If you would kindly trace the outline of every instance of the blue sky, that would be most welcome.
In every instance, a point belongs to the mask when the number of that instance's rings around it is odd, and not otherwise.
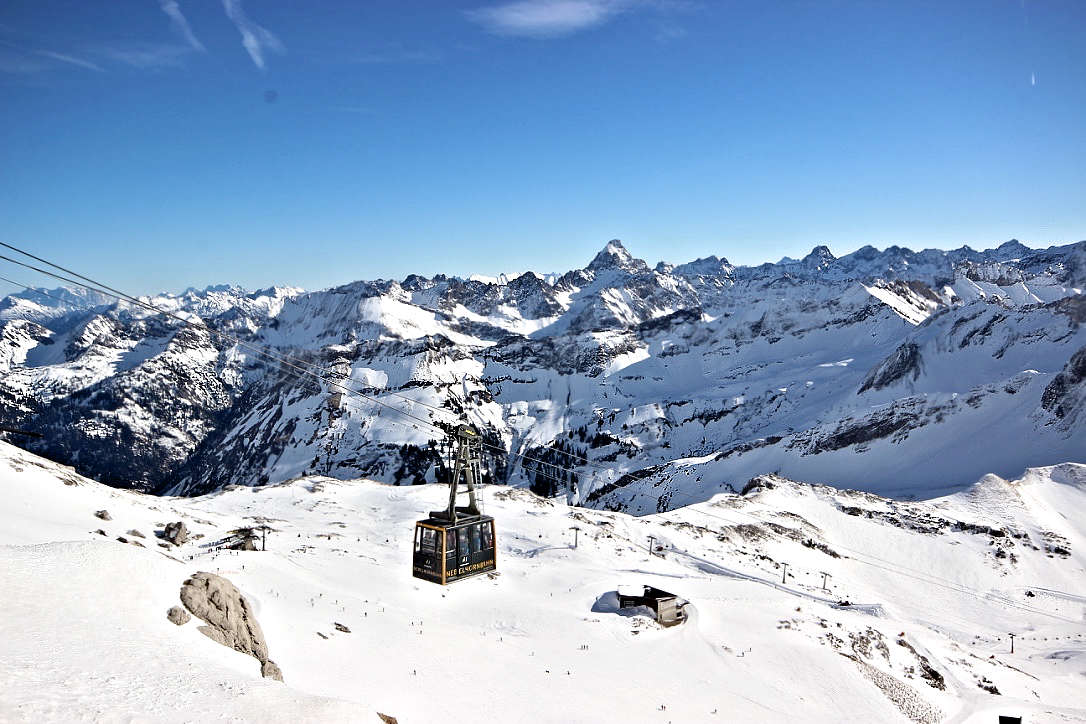
[[[7,0],[0,11],[0,237],[139,293],[232,281],[250,287],[289,283],[313,289],[358,278],[560,270],[583,266],[608,239],[620,237],[634,254],[654,263],[716,254],[742,264],[798,255],[823,242],[839,255],[864,245],[991,246],[1014,236],[1036,247],[1086,238],[1086,7],[1082,0],[866,1],[528,0],[509,1],[287,0]],[[43,283],[0,262],[2,275]]]

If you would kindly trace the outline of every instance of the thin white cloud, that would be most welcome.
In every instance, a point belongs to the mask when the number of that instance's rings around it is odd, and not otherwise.
[[[191,48],[179,45],[140,44],[122,47],[110,47],[101,49],[101,54],[113,60],[139,69],[150,70],[173,67],[179,67],[183,65],[185,56],[192,52]]]
[[[265,50],[281,53],[285,51],[283,44],[275,35],[265,28],[254,23],[246,16],[242,7],[241,0],[223,0],[225,13],[238,29],[242,37],[242,44],[257,67],[263,70],[265,66]]]
[[[541,37],[554,37],[572,34],[602,24],[635,4],[637,0],[517,0],[498,5],[466,11],[467,17],[494,34],[512,36]]]
[[[72,56],[51,51],[40,50],[35,52],[41,56],[69,64],[98,72],[104,72],[104,69],[92,62]]]
[[[194,49],[202,52],[206,50],[205,47],[193,32],[185,16],[181,11],[179,4],[176,0],[159,0],[159,5],[162,10],[170,19],[171,25],[176,33],[180,36]]]

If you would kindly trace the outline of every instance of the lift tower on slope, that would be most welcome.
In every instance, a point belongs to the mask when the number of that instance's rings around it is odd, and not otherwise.
[[[459,514],[477,516],[482,515],[475,496],[475,486],[481,483],[482,439],[476,430],[468,425],[462,425],[457,428],[455,435],[456,450],[450,486],[449,503],[445,511],[430,512],[431,518],[443,519],[455,524]],[[468,494],[468,505],[464,507],[456,507],[458,496]]]

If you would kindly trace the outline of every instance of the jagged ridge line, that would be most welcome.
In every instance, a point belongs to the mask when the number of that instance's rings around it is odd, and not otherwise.
[[[301,379],[301,375],[308,375],[350,394],[356,395],[414,420],[428,427],[442,437],[449,437],[446,431],[430,422],[313,371],[316,368],[302,361],[284,357],[259,345],[246,342],[235,336],[215,329],[202,322],[196,322],[163,309],[78,273],[0,241],[0,245],[18,252],[83,280],[78,281],[2,255],[0,259],[118,300],[132,303],[146,309],[174,319],[185,325],[201,329],[280,363],[298,371],[296,378]],[[483,446],[515,457],[575,474],[575,470],[532,458],[523,453],[518,453],[481,441]],[[452,414],[447,411],[390,391],[392,396],[433,409],[443,414]],[[556,482],[566,482],[558,478],[537,469],[535,473]],[[18,284],[29,291],[36,291],[52,298],[56,297],[26,285]]]

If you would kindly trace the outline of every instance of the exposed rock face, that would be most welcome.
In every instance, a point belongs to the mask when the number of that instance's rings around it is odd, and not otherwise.
[[[1061,372],[1054,377],[1042,394],[1040,406],[1062,420],[1068,428],[1086,405],[1086,346],[1073,354]]]
[[[180,592],[181,601],[190,612],[210,625],[199,627],[200,631],[218,643],[254,657],[262,664],[262,676],[282,681],[282,674],[277,665],[269,659],[267,645],[262,631],[247,601],[232,583],[223,577],[208,572],[198,572],[184,582]]]
[[[189,532],[183,521],[166,524],[163,534],[163,538],[175,545],[181,545],[188,541]]]
[[[93,513],[96,517],[102,520],[108,521],[112,520],[112,518],[108,511],[109,510],[100,510]]]
[[[888,357],[869,373],[858,392],[862,393],[871,390],[879,390],[884,388],[908,377],[917,380],[920,374],[920,351],[917,343],[909,342],[898,347],[893,354]]]
[[[172,606],[167,613],[167,619],[171,622],[179,626],[183,625],[191,619],[191,615],[183,608],[179,606]]]

